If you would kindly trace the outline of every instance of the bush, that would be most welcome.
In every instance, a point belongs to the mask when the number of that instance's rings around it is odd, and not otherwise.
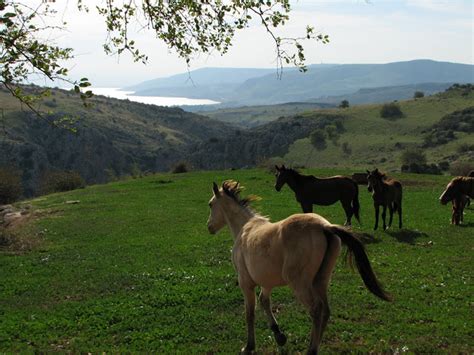
[[[179,162],[173,167],[171,172],[175,174],[180,173],[185,173],[189,171],[190,169],[188,165],[188,163],[184,162]]]
[[[349,106],[349,101],[347,100],[342,100],[339,106],[339,108],[348,108]]]
[[[413,95],[414,99],[420,98],[423,98],[424,96],[424,92],[420,91],[415,91],[414,96]]]
[[[57,192],[61,192],[74,190],[85,186],[85,182],[78,172],[72,171],[45,171],[40,178],[40,194],[47,194]]]
[[[0,168],[0,205],[4,204],[8,204],[17,201],[21,196],[23,192],[21,177],[19,170],[8,168]]]
[[[352,149],[349,143],[347,142],[343,142],[341,148],[344,155],[349,156],[352,154]]]
[[[393,102],[392,103],[388,103],[383,105],[380,111],[380,115],[382,118],[386,118],[390,119],[403,117],[403,112],[402,112],[400,107],[397,103]]]
[[[409,148],[402,152],[401,158],[401,162],[403,166],[404,165],[410,166],[411,164],[415,164],[420,166],[425,165],[427,161],[426,156],[423,151],[417,148]]]
[[[402,172],[407,173],[428,174],[434,174],[438,175],[441,174],[441,169],[438,165],[434,164],[422,164],[412,163],[408,165],[406,164],[402,165],[401,170]]]
[[[466,176],[468,175],[470,171],[474,170],[474,162],[462,161],[464,162],[456,162],[452,164],[451,165],[450,170],[450,174],[454,176]]]
[[[326,136],[325,132],[320,129],[317,129],[312,132],[311,133],[309,138],[310,138],[311,145],[316,149],[319,150],[324,150],[326,147]]]

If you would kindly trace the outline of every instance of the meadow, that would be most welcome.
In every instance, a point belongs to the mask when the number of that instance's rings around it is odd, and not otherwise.
[[[212,182],[232,178],[240,181],[246,188],[243,194],[256,194],[263,198],[254,205],[255,209],[275,221],[301,211],[287,185],[279,194],[273,189],[274,177],[269,171],[249,170],[197,172],[176,175],[160,174],[138,179],[93,186],[66,193],[54,194],[23,202],[33,206],[35,218],[15,233],[36,240],[31,250],[18,251],[4,246],[0,251],[0,352],[56,351],[79,352],[237,353],[246,339],[243,300],[230,259],[232,237],[227,229],[216,235],[209,235],[206,226]],[[329,292],[332,315],[320,349],[324,353],[354,352],[373,353],[474,353],[473,298],[474,207],[466,210],[464,226],[450,226],[450,206],[441,206],[437,199],[451,177],[403,174],[398,176],[404,185],[404,228],[373,232],[374,217],[371,198],[365,186],[359,186],[362,226],[355,223],[354,230],[361,233],[375,272],[395,300],[391,303],[380,301],[366,290],[357,272],[351,271],[341,257],[333,277]],[[256,315],[257,353],[304,353],[309,337],[310,321],[306,311],[296,301],[287,287],[273,292],[273,307],[282,330],[289,336],[287,345],[279,350],[267,327],[263,311],[259,308]],[[314,209],[334,223],[344,223],[344,214],[340,205]],[[337,173],[351,174],[350,169],[328,170],[304,170],[321,177]],[[73,205],[65,201],[80,201]]]

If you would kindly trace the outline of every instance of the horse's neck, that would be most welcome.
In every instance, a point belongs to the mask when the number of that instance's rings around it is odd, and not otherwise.
[[[291,177],[287,182],[288,186],[296,193],[300,192],[302,189],[304,184],[305,176],[300,174],[294,173]]]
[[[224,210],[224,214],[225,218],[234,238],[234,240],[238,238],[244,225],[248,223],[249,220],[256,217],[255,213],[249,209],[238,205],[234,205]]]

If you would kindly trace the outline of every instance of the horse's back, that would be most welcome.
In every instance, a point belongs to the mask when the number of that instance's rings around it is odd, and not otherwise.
[[[352,200],[358,193],[358,185],[349,177],[338,175],[325,178],[315,178],[304,187],[304,192],[302,196],[298,196],[301,200],[310,202],[319,205],[331,205],[341,200]]]

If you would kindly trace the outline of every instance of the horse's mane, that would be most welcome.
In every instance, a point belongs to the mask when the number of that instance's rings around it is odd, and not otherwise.
[[[240,192],[245,188],[239,182],[232,180],[227,180],[223,182],[222,187],[225,194],[230,197],[240,205],[244,207],[250,207],[250,203],[254,201],[260,200],[260,197],[254,195],[250,195],[244,198],[240,198]]]

